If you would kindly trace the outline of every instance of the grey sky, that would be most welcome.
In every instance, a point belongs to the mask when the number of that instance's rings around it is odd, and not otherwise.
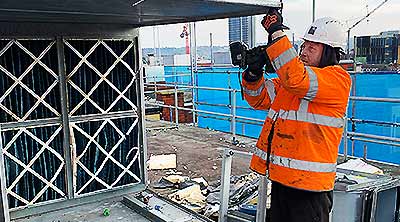
[[[369,12],[383,1],[379,0],[316,0],[316,18],[321,17],[328,16],[336,18],[342,21],[345,27],[350,26],[367,14],[367,4]],[[366,35],[377,34],[382,31],[395,30],[400,30],[400,0],[390,0],[367,19],[352,30],[351,35]],[[305,30],[312,20],[312,0],[284,0],[284,7],[283,11],[285,24],[291,28],[290,36],[293,31],[297,39],[303,35]],[[213,33],[213,39],[214,45],[228,45],[228,23],[226,18],[221,20],[205,21],[196,23],[197,33],[197,46],[209,45],[209,32]],[[184,47],[185,41],[179,37],[183,24],[158,26],[160,39],[160,47]],[[146,27],[141,30],[141,43],[142,47],[147,48],[154,46],[153,31],[153,27]],[[263,15],[257,16],[256,31],[256,42],[265,42],[266,38],[266,33],[259,24]]]

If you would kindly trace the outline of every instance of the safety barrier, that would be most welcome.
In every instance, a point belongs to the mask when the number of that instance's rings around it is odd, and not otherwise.
[[[159,102],[146,102],[147,105],[169,108],[177,113],[179,110],[193,112],[193,124],[196,125],[196,119],[199,117],[211,118],[221,120],[225,120],[230,122],[230,132],[232,136],[232,141],[236,143],[236,123],[242,123],[260,126],[264,123],[264,119],[260,119],[242,116],[236,114],[238,109],[247,110],[251,110],[251,107],[242,106],[238,106],[236,101],[237,93],[240,93],[240,89],[232,88],[230,75],[237,75],[237,72],[228,71],[202,70],[194,70],[193,73],[180,72],[170,73],[164,76],[173,79],[177,81],[159,84],[155,81],[155,77],[147,79],[145,85],[153,87],[154,91],[146,91],[145,95],[164,91],[158,89],[162,87],[168,87],[172,89],[175,95],[178,91],[187,91],[191,94],[193,103],[192,108],[188,108],[178,107],[176,102],[175,106],[165,105]],[[361,119],[348,116],[343,137],[349,139],[347,140],[343,139],[343,153],[345,160],[350,156],[354,156],[354,141],[358,141],[399,147],[400,143],[397,137],[385,137],[377,135],[364,133],[358,133],[350,131],[347,127],[360,123],[366,123],[382,125],[393,127],[400,127],[400,123]],[[197,86],[198,76],[204,74],[223,74],[228,75],[228,88],[208,87]],[[215,103],[204,101],[198,101],[198,90],[208,90],[218,92],[227,92],[229,100],[226,104],[220,103]],[[389,103],[396,104],[400,103],[400,99],[396,98],[384,98],[362,97],[352,95],[349,99],[351,104],[357,101],[362,101],[378,103]],[[229,114],[225,113],[208,111],[197,108],[200,105],[215,107],[225,107],[231,110]],[[181,81],[177,82],[178,79],[174,77],[188,77],[186,83]],[[365,145],[363,148],[364,157],[367,158],[368,149]],[[177,126],[179,120],[175,119],[175,126]],[[352,144],[348,144],[350,139]],[[353,76],[357,73],[351,73]],[[351,150],[349,149],[351,145]]]

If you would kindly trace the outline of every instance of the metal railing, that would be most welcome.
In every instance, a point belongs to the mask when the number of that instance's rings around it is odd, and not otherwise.
[[[228,105],[203,103],[199,102],[197,104],[203,104],[213,106],[222,106],[227,107],[231,109],[231,114],[227,114],[202,110],[181,107],[168,105],[164,105],[161,103],[153,103],[147,102],[146,105],[151,105],[169,108],[173,108],[176,112],[179,110],[185,111],[189,111],[197,113],[211,114],[217,116],[229,117],[221,120],[231,120],[231,134],[234,139],[236,135],[235,128],[235,124],[239,122],[244,123],[258,125],[262,125],[264,122],[264,120],[236,115],[236,113],[234,110],[238,109],[236,106],[236,96],[237,90],[233,89],[219,88],[204,87],[182,86],[173,85],[165,84],[157,84],[160,86],[174,86],[174,93],[175,95],[179,87],[186,88],[193,88],[207,90],[228,91],[233,93],[232,98],[232,106]],[[379,136],[371,134],[364,134],[356,133],[345,131],[344,133],[348,139],[374,143],[395,146],[400,146],[400,142],[399,139],[392,137],[387,137]],[[355,122],[360,122],[366,120],[362,120],[347,118],[348,121]],[[239,121],[241,120],[239,119],[252,121],[255,123]],[[400,124],[394,123],[389,123],[389,125],[397,126]],[[379,102],[387,102],[398,101],[394,100],[381,101]],[[374,101],[378,98],[370,98],[369,102],[370,101]],[[175,118],[175,123],[178,124],[179,119]],[[207,118],[217,118],[219,117],[207,116]],[[252,109],[245,107],[239,107],[245,109]],[[350,97],[352,98],[350,99],[357,100],[357,98]],[[347,152],[344,152],[345,158]],[[146,84],[149,85],[157,85],[155,84]],[[365,98],[361,100],[366,101]],[[169,91],[168,89],[163,91]],[[345,148],[346,151],[346,145]]]
[[[174,109],[177,117],[178,110],[185,111],[189,111],[194,113],[197,115],[202,114],[200,113],[218,116],[227,117],[230,122],[231,127],[232,141],[236,142],[236,123],[240,120],[246,120],[261,124],[265,121],[264,120],[242,116],[236,114],[237,107],[237,103],[236,99],[238,91],[240,94],[240,91],[236,89],[223,88],[207,87],[202,87],[182,85],[172,84],[145,83],[145,86],[156,86],[169,87],[173,87],[173,91],[175,99],[174,102],[175,106],[169,105],[165,105],[161,103],[156,103],[146,102],[147,105],[160,106],[158,107],[170,108]],[[177,98],[178,88],[185,89],[197,89],[201,90],[222,91],[231,93],[230,97],[232,102],[230,105],[226,105],[230,110],[230,114],[228,114],[203,110],[192,108],[186,108],[178,106]],[[157,92],[167,91],[171,91],[171,89],[167,89],[163,90],[158,90]],[[179,124],[179,118],[175,118],[175,124]],[[148,91],[144,94],[154,93]],[[201,104],[200,101],[196,103]],[[194,124],[195,119],[194,117],[193,122]],[[209,118],[213,118],[211,115]],[[244,107],[239,107],[242,109]]]
[[[154,88],[161,87],[168,87],[172,88],[164,91],[169,91],[173,90],[174,94],[176,95],[177,90],[183,91],[188,90],[206,90],[227,92],[230,94],[228,97],[230,101],[226,104],[215,104],[207,102],[191,101],[195,104],[200,105],[226,107],[230,109],[230,113],[229,114],[218,112],[205,111],[197,108],[193,105],[193,108],[178,107],[175,99],[175,106],[165,105],[157,101],[156,103],[146,102],[146,104],[156,106],[174,109],[176,113],[179,110],[193,112],[193,115],[197,117],[201,117],[201,114],[208,114],[207,118],[212,118],[230,121],[230,132],[232,136],[232,141],[236,141],[236,123],[243,123],[251,125],[262,125],[265,120],[236,115],[236,109],[253,109],[249,107],[237,106],[236,98],[238,91],[240,94],[240,89],[233,89],[230,84],[232,82],[228,80],[228,88],[212,87],[203,87],[194,85],[193,82],[189,82],[187,85],[183,85],[176,82],[160,84],[156,82],[145,83],[146,86],[153,86]],[[343,137],[353,142],[358,141],[400,147],[400,141],[394,137],[383,137],[379,135],[354,133],[350,131],[345,127]],[[387,103],[400,103],[400,99],[394,98],[382,98],[366,97],[350,96],[349,101],[361,101]],[[400,123],[358,119],[347,117],[346,125],[354,124],[358,122],[365,123],[380,124],[395,127],[400,126]],[[228,74],[229,80],[231,74],[237,74],[237,72],[227,71],[195,71],[195,75],[208,74]],[[349,155],[349,145],[346,140],[343,139],[344,145],[344,152],[343,154],[346,160],[350,156],[354,156],[354,145],[352,145],[352,155]],[[148,94],[160,92],[160,90],[156,91],[148,91],[144,94]],[[175,124],[176,126],[179,122],[178,118],[175,118]],[[177,76],[185,76],[185,73],[178,73]],[[193,124],[196,124],[196,118],[193,118]],[[168,75],[169,77],[173,77],[174,73]],[[368,153],[365,149],[363,153]],[[186,76],[190,76],[190,74],[186,74]]]
[[[400,147],[400,139],[393,137],[381,136],[372,134],[352,132],[345,128],[344,134],[346,138],[350,139],[352,142],[352,148],[351,153],[354,157],[354,141],[359,141],[378,144],[391,146]],[[400,99],[396,98],[385,98],[367,97],[349,96],[349,100],[353,102],[353,107],[355,106],[354,101],[360,101],[384,103],[400,103]],[[400,124],[395,122],[387,122],[371,120],[355,119],[351,117],[347,117],[347,122],[350,121],[354,126],[357,122],[364,123],[368,123],[387,126],[395,127],[399,127]],[[346,161],[348,155],[348,145],[349,144],[345,143],[344,150],[344,156]],[[364,157],[368,156],[367,155],[367,146],[363,146]]]

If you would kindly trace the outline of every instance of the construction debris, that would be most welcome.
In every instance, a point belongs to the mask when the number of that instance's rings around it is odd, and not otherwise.
[[[380,169],[372,165],[367,163],[360,159],[351,159],[346,162],[338,165],[337,168],[342,169],[350,170],[360,172],[383,175],[384,174],[383,170]]]
[[[178,201],[176,202],[181,202],[185,200],[192,203],[204,203],[206,199],[202,194],[201,192],[200,185],[196,184],[194,184],[194,185],[178,191],[168,196],[172,199]]]
[[[196,184],[194,184],[194,185],[178,191],[168,196],[170,199],[190,209],[198,212],[202,210],[206,205],[206,198],[202,193],[200,187],[200,185]]]
[[[160,179],[159,181],[154,184],[153,183],[153,188],[158,189],[165,189],[169,188],[184,189],[188,187],[190,187],[195,184],[199,185],[201,190],[205,193],[204,191],[206,190],[208,186],[208,182],[203,178],[199,178],[191,179],[190,178],[186,176],[176,175],[168,175],[170,176],[165,176]]]
[[[200,185],[202,190],[206,189],[208,186],[208,182],[202,177],[198,178],[196,178],[192,179],[192,180]]]
[[[162,177],[158,182],[153,185],[153,188],[158,189],[174,188],[175,187],[174,183],[171,182],[166,179],[164,178],[166,177]]]
[[[176,158],[176,154],[171,154],[167,155],[163,155],[151,156],[149,161],[148,162],[148,166],[150,170],[172,169],[175,169],[177,165],[176,162],[177,162]]]
[[[172,169],[171,169],[166,172],[164,173],[167,175],[181,175],[184,173],[176,171]]]
[[[258,195],[258,189],[259,177],[254,172],[249,174],[240,176],[232,176],[230,180],[230,186],[229,209],[236,210],[240,210],[240,206],[249,205],[256,203],[256,200],[254,200]],[[203,210],[205,211],[204,215],[210,217],[216,217],[219,209],[220,203],[220,189],[221,185],[219,184],[214,188],[209,187],[210,194],[207,197],[207,207]],[[270,189],[266,194],[270,195]]]
[[[212,218],[217,218],[220,205],[220,193],[221,185],[219,181],[212,185],[211,185],[202,177],[192,179],[186,176],[172,174],[161,178],[158,182],[153,185],[154,188],[159,189],[165,189],[170,188],[173,192],[168,195],[169,199],[205,216]],[[230,181],[231,183],[230,187],[229,208],[231,210],[237,210],[241,212],[254,215],[256,213],[257,203],[259,176],[255,172],[240,176],[232,176]],[[270,195],[271,191],[269,189],[266,195]],[[267,202],[267,206],[271,205]],[[179,189],[176,192],[175,189]]]
[[[184,176],[176,175],[170,175],[166,177],[163,177],[170,182],[176,184],[184,182],[188,180],[189,178]]]

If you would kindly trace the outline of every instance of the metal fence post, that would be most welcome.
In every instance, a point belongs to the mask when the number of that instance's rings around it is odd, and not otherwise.
[[[154,88],[155,98],[157,95],[157,87],[156,78],[157,77],[153,76],[154,80]],[[156,99],[157,99],[157,98],[156,97]]]
[[[266,213],[267,195],[268,185],[268,181],[266,176],[260,176],[259,184],[258,189],[258,200],[257,205],[256,222],[265,222]]]
[[[354,117],[355,119],[356,107],[356,101],[354,100],[352,100],[351,107],[352,105],[351,118],[351,132],[355,132],[355,124],[356,124],[353,120]],[[356,96],[357,74],[356,72],[352,77],[351,90],[350,95],[355,96]],[[354,156],[355,154],[355,140],[351,139],[351,155]],[[350,100],[349,103],[350,105]],[[348,127],[347,130],[348,132]]]
[[[178,98],[177,85],[175,82],[174,91],[174,96],[175,112],[175,123],[177,127],[179,123],[178,103]]]
[[[220,196],[220,203],[219,218],[218,222],[223,222],[227,221],[227,216],[229,203],[230,187],[230,180],[231,172],[232,158],[233,152],[229,149],[225,148],[223,152],[222,163],[221,185]]]
[[[0,195],[1,193],[0,200],[0,221],[9,222],[10,220],[8,203],[7,192],[6,180],[5,167],[3,151],[3,148],[2,139],[3,141],[1,127],[0,125]]]
[[[345,117],[344,120],[344,124],[343,139],[344,139],[343,141],[344,151],[343,149],[344,157],[345,161],[347,161],[348,155],[348,120],[347,116],[348,112],[346,111]]]
[[[236,143],[236,90],[235,88],[232,92],[232,100],[231,113],[232,117],[231,122],[232,143]]]
[[[193,50],[194,44],[195,28],[193,27],[193,23],[190,23],[189,27],[190,41],[190,69],[191,73],[192,99],[192,104],[193,110],[195,110],[197,109],[196,101],[195,100],[195,96],[197,99],[198,94],[198,90],[197,92],[197,96],[194,86],[195,86],[195,71],[197,71],[197,67],[196,65],[196,70],[194,70],[196,59],[197,59],[195,54],[193,52],[196,50]],[[196,126],[196,112],[194,111],[192,113],[192,118],[193,126]]]
[[[349,110],[348,112],[350,101],[351,96],[351,92],[350,90],[349,98],[346,106],[346,110],[344,118],[344,123],[343,138],[344,138],[343,142],[344,150],[343,149],[344,155],[344,160],[347,161],[348,157],[348,118]]]
[[[192,116],[192,120],[193,126],[196,126],[196,112],[193,110],[196,110],[197,106],[195,102],[195,97],[199,96],[197,95],[195,95],[195,90],[194,85],[195,87],[194,80],[195,82],[194,78],[195,80],[193,69],[193,65],[191,68],[191,83],[192,89],[191,87],[192,101],[192,109],[193,107]]]
[[[68,116],[69,112],[68,110],[67,85],[67,78],[65,65],[64,46],[63,40],[61,37],[57,37],[57,44],[58,64],[59,78],[61,101],[61,109],[62,113],[61,118],[62,118],[63,134],[63,145],[64,153],[66,178],[67,186],[66,185],[67,193],[67,198],[71,200],[74,196],[74,190],[73,181],[74,181],[72,169],[73,169],[73,165],[71,149],[70,144],[70,135],[69,120]]]
[[[232,89],[231,84],[231,77],[230,72],[226,73],[228,74],[228,89],[230,90]],[[228,97],[229,101],[229,105],[232,106],[232,91],[229,91],[229,99]]]
[[[364,144],[363,149],[363,159],[366,160],[367,160],[367,154],[368,150],[367,152],[368,148],[366,144]]]

